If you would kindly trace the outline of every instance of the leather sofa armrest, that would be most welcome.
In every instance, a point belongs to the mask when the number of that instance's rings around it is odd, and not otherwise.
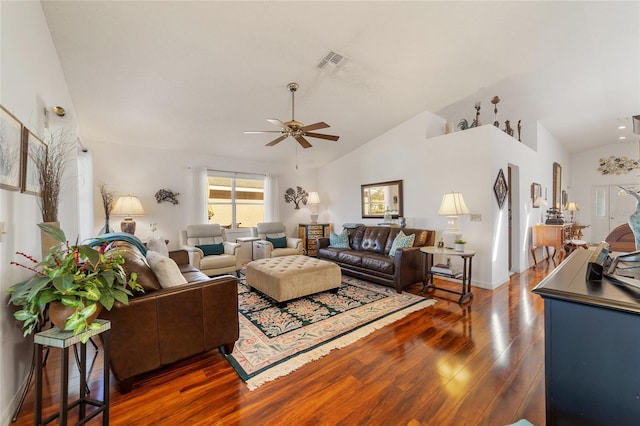
[[[420,247],[397,248],[394,258],[394,263],[396,271],[395,284],[398,293],[402,292],[403,286],[417,282],[422,280],[424,272],[424,256],[420,249]]]
[[[330,247],[329,246],[330,244],[330,239],[325,237],[321,237],[323,238],[318,238],[316,239],[317,243],[317,249]]]
[[[273,251],[273,247],[272,243],[266,240],[258,240],[253,242],[254,246],[254,251],[253,249],[255,259],[267,258],[271,258],[271,252]]]
[[[169,251],[169,257],[175,261],[177,265],[185,265],[190,263],[189,252],[186,250],[177,250],[173,251]]]

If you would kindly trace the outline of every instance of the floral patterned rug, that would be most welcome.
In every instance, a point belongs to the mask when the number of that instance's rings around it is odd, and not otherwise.
[[[344,347],[368,335],[377,329],[401,319],[410,313],[434,304],[435,300],[407,293],[398,294],[395,290],[343,275],[342,286],[336,294],[327,291],[291,301],[281,308],[270,298],[254,290],[250,292],[242,277],[238,284],[239,302],[240,336],[231,355],[226,355],[227,359],[251,390],[278,377],[285,375],[307,363],[325,355],[334,349]]]

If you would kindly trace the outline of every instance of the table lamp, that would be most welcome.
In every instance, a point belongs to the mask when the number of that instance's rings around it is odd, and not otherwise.
[[[307,204],[311,204],[311,223],[317,223],[318,216],[318,205],[320,202],[319,196],[317,192],[313,191],[311,192],[310,192],[308,197]]]
[[[138,198],[134,196],[128,195],[119,197],[114,206],[112,211],[112,215],[121,215],[125,216],[124,220],[121,223],[121,230],[132,235],[135,235],[136,223],[131,216],[140,216],[145,214],[142,206]]]
[[[544,209],[547,205],[546,201],[542,196],[538,196],[534,201],[533,206],[541,208],[540,217],[540,222],[538,223],[543,223],[543,219]]]
[[[575,202],[567,202],[566,207],[565,205],[565,210],[570,212],[570,222],[573,223],[574,223],[574,213],[579,210],[579,207],[577,203]]]
[[[445,193],[444,195],[437,215],[443,215],[447,217],[447,228],[442,234],[443,241],[446,248],[454,248],[455,244],[455,241],[461,239],[461,233],[457,227],[457,220],[459,215],[465,215],[470,213],[464,201],[462,194],[458,192]]]

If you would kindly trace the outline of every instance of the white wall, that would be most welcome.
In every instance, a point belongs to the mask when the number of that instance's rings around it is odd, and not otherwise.
[[[592,193],[591,187],[601,185],[639,184],[640,169],[636,169],[626,174],[617,175],[613,174],[603,175],[598,170],[600,159],[612,156],[619,157],[626,157],[630,159],[638,159],[638,142],[626,142],[606,145],[583,152],[574,154],[571,159],[571,184],[568,189],[569,200],[577,202],[581,210],[577,212],[575,216],[576,222],[585,225],[591,225],[591,213],[590,209]],[[583,229],[583,239],[593,242],[591,227]]]
[[[94,159],[93,192],[93,202],[94,235],[104,226],[104,213],[99,188],[100,184],[105,184],[108,190],[116,192],[116,196],[129,194],[138,196],[145,210],[145,215],[135,218],[137,224],[136,235],[143,240],[151,236],[149,224],[155,221],[158,225],[157,235],[170,240],[169,249],[176,249],[179,245],[179,232],[193,222],[195,215],[196,198],[194,188],[194,175],[199,168],[218,170],[261,174],[272,173],[278,176],[278,194],[280,219],[285,223],[289,236],[296,236],[298,222],[309,222],[309,207],[303,206],[295,211],[293,203],[287,204],[283,198],[286,188],[300,186],[309,192],[317,189],[317,169],[302,169],[296,170],[290,166],[278,166],[254,160],[244,160],[218,157],[199,153],[185,152],[178,148],[172,151],[124,146],[106,142],[87,141]],[[166,202],[157,203],[153,194],[163,188],[179,193],[177,206]],[[121,217],[111,216],[110,223],[114,229],[119,230]],[[320,207],[320,220],[327,216]],[[323,192],[319,195],[324,203]]]
[[[40,136],[45,135],[44,122],[44,106],[62,105],[66,110],[68,115],[61,119],[51,117],[52,129],[58,127],[74,129],[73,108],[58,58],[39,2],[34,1],[20,2],[1,1],[0,6],[0,103],[11,112],[27,127]],[[23,338],[19,324],[13,318],[11,308],[7,307],[6,289],[29,275],[27,271],[10,265],[11,260],[16,260],[15,251],[22,251],[40,257],[40,236],[37,224],[42,220],[35,196],[0,189],[0,221],[6,222],[7,234],[0,236],[0,424],[8,424],[17,401],[19,389],[26,377],[30,363],[33,345],[32,338]],[[61,201],[59,219],[68,236],[76,236],[78,217],[76,179],[77,170],[74,163],[64,177],[64,191]],[[31,406],[25,406],[24,410],[31,410]]]
[[[566,174],[569,167],[566,154],[542,126],[537,125],[538,153],[490,125],[436,137],[432,131],[443,126],[444,120],[428,112],[423,112],[390,130],[349,154],[321,168],[319,174],[321,192],[331,194],[328,209],[330,221],[338,225],[348,222],[360,222],[375,224],[378,220],[362,219],[360,208],[360,184],[402,179],[404,190],[404,212],[410,226],[436,230],[438,238],[446,226],[446,218],[436,215],[444,192],[461,191],[471,212],[482,216],[480,222],[471,222],[469,216],[459,217],[459,226],[470,248],[478,251],[474,260],[473,285],[486,288],[495,288],[505,282],[509,277],[508,259],[507,208],[499,209],[493,191],[494,183],[500,168],[506,174],[508,165],[516,166],[518,178],[514,210],[516,221],[516,262],[511,269],[519,273],[531,264],[529,234],[531,225],[539,221],[539,209],[531,209],[530,186],[533,181],[551,189],[553,161],[568,165],[562,171]]]

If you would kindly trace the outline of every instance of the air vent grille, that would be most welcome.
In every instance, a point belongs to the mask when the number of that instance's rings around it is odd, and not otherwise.
[[[336,67],[340,66],[347,59],[343,56],[331,50],[328,54],[323,57],[317,66],[318,69],[325,69],[326,66],[329,65]]]

